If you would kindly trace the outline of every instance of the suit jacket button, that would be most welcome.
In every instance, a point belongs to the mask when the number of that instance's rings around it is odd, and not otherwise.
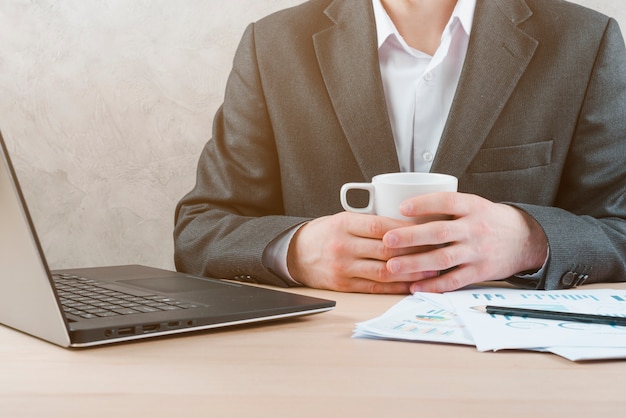
[[[567,273],[562,276],[561,281],[562,284],[567,287],[572,287],[573,285],[576,280],[576,273],[572,272],[573,271],[568,271]]]
[[[573,287],[577,287],[585,283],[589,277],[589,275],[585,273],[578,273],[573,271],[569,271],[561,278],[561,282],[565,287],[569,288]]]

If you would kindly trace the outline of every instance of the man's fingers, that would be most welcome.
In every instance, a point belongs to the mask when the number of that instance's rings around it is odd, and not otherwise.
[[[457,290],[469,285],[480,281],[484,281],[483,279],[477,280],[477,273],[475,269],[470,266],[460,266],[458,267],[443,273],[437,277],[414,282],[410,287],[411,293],[421,292],[440,293]]]

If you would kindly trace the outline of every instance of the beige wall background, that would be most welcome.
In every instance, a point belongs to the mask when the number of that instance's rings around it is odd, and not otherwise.
[[[58,268],[137,263],[173,269],[173,214],[176,203],[194,184],[196,162],[202,147],[209,138],[214,113],[220,104],[235,48],[246,25],[270,12],[303,2],[294,0],[1,0],[0,5],[0,126],[9,148],[50,266]],[[623,0],[576,0],[575,2],[615,17],[626,29],[626,9]]]

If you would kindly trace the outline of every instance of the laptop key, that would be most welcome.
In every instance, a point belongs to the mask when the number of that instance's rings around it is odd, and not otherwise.
[[[147,306],[139,306],[134,308],[135,309],[140,312],[145,313],[156,312],[161,311],[158,309],[153,307]]]
[[[112,309],[113,312],[123,315],[139,313],[139,311],[129,308],[125,308],[121,307],[121,308]]]
[[[106,311],[104,312],[95,314],[99,317],[108,317],[116,316],[120,315],[112,311]]]

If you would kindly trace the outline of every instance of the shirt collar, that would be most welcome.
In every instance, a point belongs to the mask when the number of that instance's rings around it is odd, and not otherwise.
[[[391,19],[388,15],[381,2],[381,0],[372,0],[377,32],[378,44],[378,49],[382,46],[388,37],[393,35],[400,39],[402,39]],[[451,17],[448,26],[457,19],[461,22],[462,26],[468,37],[471,31],[476,3],[476,0],[458,0]]]

